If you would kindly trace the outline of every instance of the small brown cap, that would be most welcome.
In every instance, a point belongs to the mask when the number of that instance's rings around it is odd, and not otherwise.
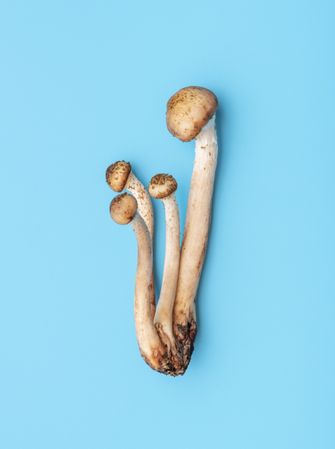
[[[166,174],[158,174],[152,177],[148,188],[150,195],[154,198],[158,199],[162,199],[170,195],[177,190],[177,183],[173,176]]]
[[[127,162],[123,161],[117,161],[108,167],[106,171],[106,180],[109,186],[116,192],[120,192],[124,189],[130,173],[131,171],[131,164]]]
[[[168,129],[171,133],[173,135],[183,141],[189,141],[194,139],[213,116],[218,106],[218,100],[214,93],[207,89],[202,87],[190,86],[180,90],[169,99],[167,106],[166,120]]]
[[[121,224],[126,224],[130,223],[133,219],[137,211],[137,202],[135,198],[131,195],[127,193],[124,193],[119,195],[114,198],[110,205],[110,213],[112,218],[116,223]]]

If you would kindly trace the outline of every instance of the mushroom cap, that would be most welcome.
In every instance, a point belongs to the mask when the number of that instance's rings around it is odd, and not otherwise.
[[[117,161],[109,166],[106,171],[106,180],[109,186],[116,192],[120,192],[124,189],[130,173],[131,171],[131,164],[127,162],[123,161]]]
[[[214,93],[205,88],[193,86],[183,88],[174,94],[168,101],[167,106],[166,120],[168,129],[172,135],[183,141],[190,141],[194,139],[213,116],[218,106],[218,100]]]
[[[170,195],[177,190],[177,183],[174,177],[168,174],[163,174],[158,174],[152,177],[148,188],[150,195],[154,198],[158,199],[162,199]]]
[[[123,193],[115,197],[112,201],[110,205],[110,213],[112,218],[116,223],[121,224],[126,224],[130,223],[133,219],[137,211],[137,202],[135,198],[131,195],[127,193]]]

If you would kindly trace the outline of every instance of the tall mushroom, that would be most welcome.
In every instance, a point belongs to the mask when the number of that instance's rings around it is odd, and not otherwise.
[[[137,201],[133,196],[127,193],[124,193],[115,197],[111,203],[110,208],[110,212],[114,221],[119,224],[126,224],[131,223],[137,239],[138,251],[138,259],[135,289],[135,322],[137,339],[141,355],[150,367],[165,374],[175,375],[175,369],[171,363],[167,349],[160,339],[152,319],[150,302],[152,286],[151,278],[152,272],[152,250],[151,239],[146,225],[141,215],[137,213]]]
[[[106,171],[106,181],[113,191],[118,192],[125,190],[127,190],[136,198],[139,212],[148,228],[152,244],[153,244],[154,224],[154,217],[152,204],[150,196],[144,186],[135,175],[132,171],[131,165],[129,162],[121,161],[117,161],[109,166]],[[153,317],[155,313],[155,300],[154,277],[152,273],[152,286],[153,284],[151,300],[151,313]]]
[[[165,210],[166,226],[165,258],[164,263],[163,277],[159,299],[157,305],[154,321],[159,336],[170,352],[174,364],[177,370],[182,373],[184,369],[182,362],[177,350],[173,330],[173,309],[175,298],[178,279],[180,252],[180,230],[179,211],[174,192],[177,190],[177,182],[171,175],[165,174],[156,174],[151,180],[148,189],[151,196],[162,201]]]
[[[217,158],[217,139],[215,127],[215,114],[218,103],[216,96],[210,91],[204,88],[191,86],[181,89],[168,100],[166,117],[168,130],[176,137],[183,141],[190,141],[195,139],[195,156],[187,209],[185,228],[182,246],[178,283],[174,309],[174,331],[177,339],[183,350],[183,357],[186,368],[188,364],[193,350],[193,344],[196,334],[196,315],[194,303],[206,251],[211,215],[211,205]]]

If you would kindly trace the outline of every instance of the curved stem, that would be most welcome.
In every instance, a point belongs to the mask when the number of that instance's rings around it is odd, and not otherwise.
[[[136,198],[138,205],[138,209],[139,213],[143,219],[148,229],[151,241],[151,245],[153,246],[154,230],[154,219],[153,208],[150,196],[144,186],[132,172],[128,175],[128,179],[125,188]],[[152,318],[154,317],[156,305],[155,302],[154,273],[152,271],[152,288],[150,300],[151,308],[151,314]]]
[[[154,233],[154,219],[153,208],[150,196],[144,186],[135,175],[131,172],[128,177],[128,179],[125,188],[136,198],[138,205],[138,210],[148,228],[149,233],[151,239],[153,239]]]
[[[168,374],[173,374],[174,369],[171,364],[166,348],[159,338],[157,331],[153,323],[151,311],[151,301],[153,285],[152,284],[152,249],[150,236],[146,225],[142,217],[137,213],[132,222],[133,229],[136,235],[138,247],[138,260],[136,276],[135,293],[135,318],[136,334],[139,347],[142,356],[149,366],[155,370]]]

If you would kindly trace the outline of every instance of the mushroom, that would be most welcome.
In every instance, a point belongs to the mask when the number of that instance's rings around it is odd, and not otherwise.
[[[136,276],[135,293],[135,323],[137,339],[141,355],[150,367],[160,372],[174,375],[174,368],[171,363],[167,349],[160,339],[152,318],[151,312],[152,278],[152,247],[151,240],[148,229],[142,217],[137,211],[137,202],[133,195],[124,193],[115,197],[111,203],[110,208],[110,213],[114,221],[119,224],[126,224],[131,223],[137,239],[138,251],[138,260]]]
[[[151,196],[162,201],[165,210],[166,224],[165,258],[163,276],[159,299],[157,305],[154,321],[158,334],[170,353],[175,367],[179,374],[183,372],[183,365],[177,351],[173,329],[173,309],[175,298],[178,279],[180,252],[180,232],[179,211],[174,192],[177,190],[177,182],[171,175],[165,174],[157,174],[151,178],[148,190]]]
[[[189,363],[197,330],[196,323],[195,299],[206,251],[211,215],[211,205],[217,158],[217,139],[215,127],[215,114],[218,103],[216,96],[206,88],[190,86],[180,90],[172,96],[168,102],[166,118],[168,130],[176,137],[185,142],[195,139],[195,157],[188,202],[185,227],[180,260],[179,276],[174,308],[174,330],[176,338],[183,350],[185,369]]]
[[[132,170],[130,162],[118,161],[109,166],[106,171],[106,180],[109,186],[116,192],[120,192],[127,189],[136,199],[138,204],[138,209],[148,228],[152,244],[153,244],[154,224],[154,217],[152,204],[150,196],[144,186],[134,174]],[[152,317],[155,313],[155,300],[154,277],[152,273],[152,281],[153,285],[151,301]]]
[[[130,162],[118,161],[109,166],[106,171],[106,180],[109,186],[116,192],[120,192],[127,189],[137,200],[139,212],[147,225],[151,238],[153,238],[154,230],[154,219],[152,203],[149,195],[144,186],[134,174]]]

